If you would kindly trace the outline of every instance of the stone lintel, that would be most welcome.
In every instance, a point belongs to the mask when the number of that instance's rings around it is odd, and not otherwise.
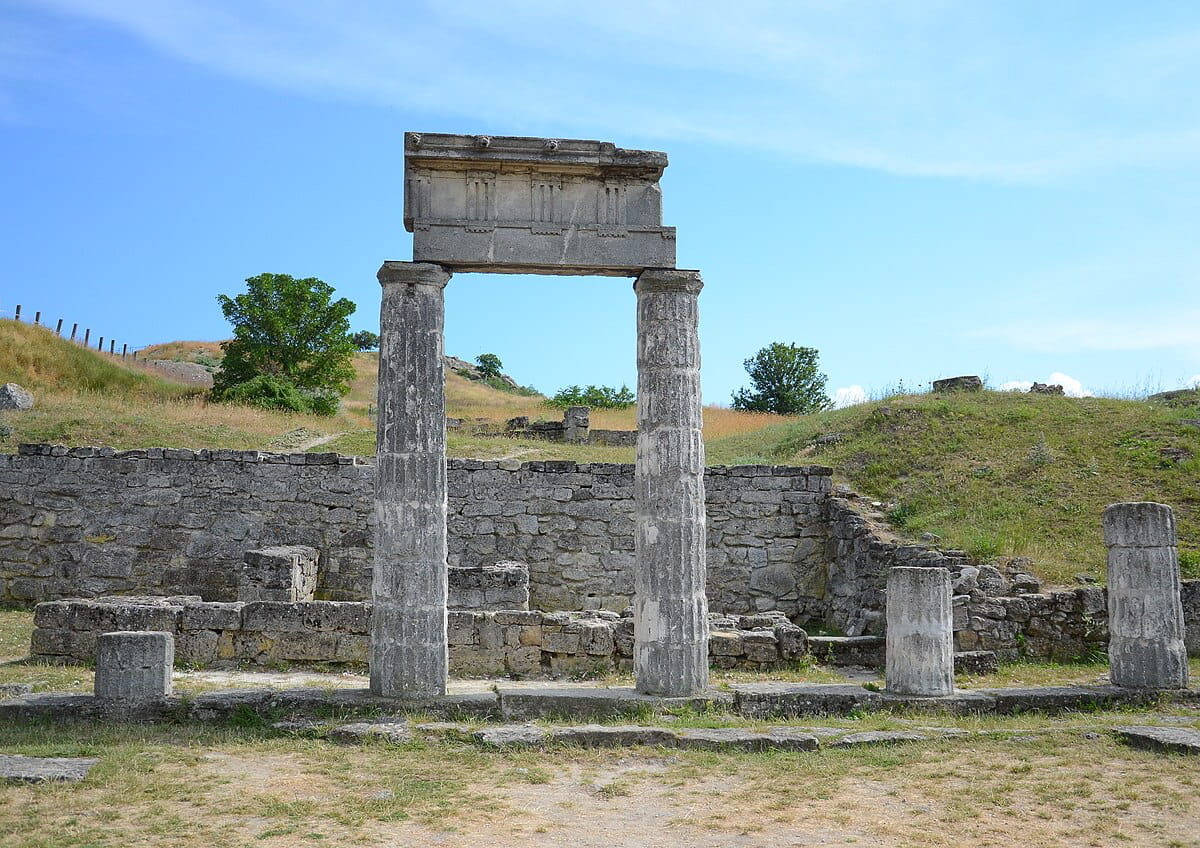
[[[438,264],[389,260],[384,262],[377,273],[377,278],[382,286],[402,284],[427,285],[444,288],[452,276],[452,271]]]

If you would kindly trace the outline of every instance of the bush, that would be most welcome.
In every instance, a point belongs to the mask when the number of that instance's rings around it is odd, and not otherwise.
[[[632,391],[623,384],[619,390],[606,386],[587,385],[584,389],[577,385],[573,385],[564,388],[547,400],[547,404],[554,407],[563,408],[574,406],[586,406],[590,408],[623,409],[633,405],[635,397]]]
[[[283,378],[271,375],[260,375],[249,380],[222,388],[219,393],[213,392],[216,399],[223,402],[234,403],[266,409],[327,416],[336,414],[339,402],[336,395],[307,393],[302,391],[291,382]]]

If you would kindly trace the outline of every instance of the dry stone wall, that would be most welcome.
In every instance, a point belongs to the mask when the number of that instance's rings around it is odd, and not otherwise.
[[[38,659],[52,662],[91,663],[100,635],[114,631],[155,630],[173,635],[177,663],[197,667],[331,663],[361,664],[368,661],[370,604],[354,602],[204,602],[195,596],[177,597],[112,598],[47,602],[37,605],[30,653]],[[449,661],[454,674],[472,676],[564,677],[631,669],[633,653],[633,618],[608,611],[567,612],[451,610],[448,614]],[[748,616],[710,616],[710,653],[714,667],[768,670],[799,660],[808,653],[806,633],[778,612]]]
[[[155,449],[131,451],[23,445],[19,455],[0,455],[0,603],[109,595],[195,595],[211,601],[234,601],[245,550],[279,544],[307,544],[320,552],[317,598],[348,601],[365,599],[370,580],[373,466],[360,459],[332,455]],[[853,636],[883,634],[887,572],[895,565],[946,566],[954,577],[954,626],[957,651],[992,651],[1004,659],[1024,656],[1067,659],[1104,650],[1107,641],[1105,593],[1097,586],[1044,592],[1025,566],[972,565],[962,552],[938,550],[897,538],[867,503],[848,495],[832,497],[830,469],[742,466],[707,470],[709,607],[725,614],[779,611],[803,626],[818,624]],[[529,606],[544,610],[594,608],[623,611],[632,596],[633,540],[633,469],[632,465],[449,461],[450,564],[475,569],[511,559],[529,566]],[[1200,656],[1200,581],[1184,581],[1182,594],[1188,651]],[[485,592],[481,606],[521,605],[519,598]],[[469,591],[460,602],[474,607],[477,597]]]
[[[106,448],[23,445],[18,455],[0,455],[0,602],[26,603],[59,598],[128,594],[197,595],[212,601],[234,601],[245,550],[276,545],[309,545],[320,552],[316,597],[333,600],[365,600],[370,584],[374,466],[365,460],[333,454],[274,454],[255,451],[150,449],[117,452]],[[631,601],[633,574],[633,465],[449,460],[449,565],[475,568],[512,560],[529,565],[531,606],[542,609],[623,608]],[[720,612],[745,613],[778,610],[794,618],[821,605],[803,593],[823,583],[826,530],[825,505],[831,485],[830,468],[743,466],[707,470],[709,607]]]

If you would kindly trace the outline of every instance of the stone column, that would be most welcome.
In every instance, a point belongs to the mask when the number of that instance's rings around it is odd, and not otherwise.
[[[439,265],[388,261],[378,271],[382,292],[378,393],[374,563],[372,591],[370,683],[373,694],[396,697],[421,698],[445,694],[448,670],[447,625],[447,495],[446,482],[443,338],[444,316],[443,290],[452,273]]]
[[[635,568],[634,665],[638,692],[668,696],[688,696],[706,688],[708,681],[708,626],[705,587],[706,529],[698,325],[698,296],[703,284],[699,272],[670,269],[647,269],[637,278],[637,416]]]
[[[1114,503],[1106,508],[1103,517],[1105,541],[1108,548],[1107,562],[1110,677],[1114,685],[1123,687],[1176,689],[1188,687],[1188,663],[1184,641],[1184,631],[1174,517],[1170,506],[1151,502]]]
[[[953,622],[951,582],[948,570],[943,568],[893,567],[888,574],[886,602],[886,689],[895,694],[921,696],[947,696],[954,692]]]

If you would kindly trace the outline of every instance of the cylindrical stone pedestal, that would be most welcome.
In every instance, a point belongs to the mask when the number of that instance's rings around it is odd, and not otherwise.
[[[886,605],[886,689],[895,694],[921,696],[947,696],[954,692],[953,622],[950,572],[943,568],[893,567],[888,574]]]
[[[96,665],[93,691],[97,697],[109,699],[144,700],[160,698],[171,694],[174,653],[173,635],[166,632],[144,631],[119,631],[101,634],[97,639]]]
[[[695,694],[708,684],[708,627],[705,582],[706,529],[698,325],[698,296],[703,284],[698,272],[669,269],[646,269],[634,284],[637,297],[637,415],[638,429],[635,480],[636,497],[634,635],[634,666],[638,692],[677,697]]]
[[[1110,676],[1113,684],[1121,687],[1175,689],[1188,686],[1188,664],[1184,640],[1183,614],[1180,593],[1180,577],[1173,512],[1169,506],[1151,502],[1114,503],[1106,508],[1103,517],[1105,542],[1108,547],[1107,562]]]
[[[447,625],[447,509],[443,347],[444,309],[443,290],[452,274],[440,265],[386,261],[378,273],[382,294],[378,390],[374,565],[372,588],[370,683],[372,693],[390,697],[423,698],[445,694],[448,670]]]

